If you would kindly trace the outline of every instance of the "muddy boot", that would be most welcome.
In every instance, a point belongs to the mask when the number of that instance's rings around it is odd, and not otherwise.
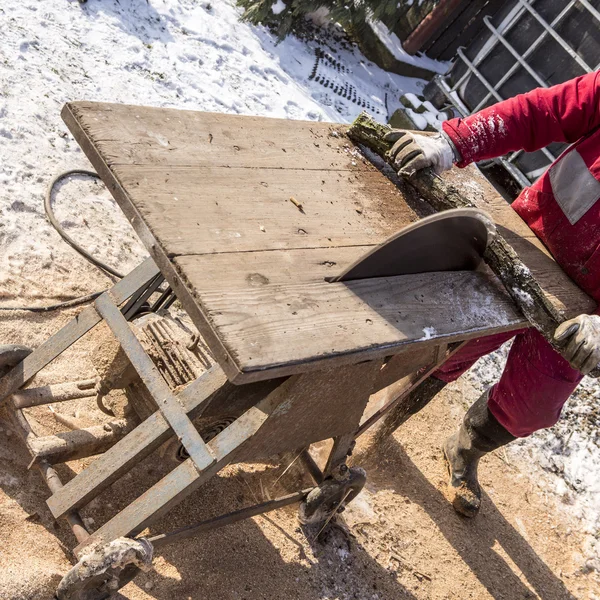
[[[447,385],[445,382],[430,376],[404,398],[388,413],[380,427],[375,434],[373,442],[377,444],[383,443],[396,429],[424,407]]]
[[[487,390],[469,409],[458,432],[447,439],[443,447],[445,457],[450,476],[448,490],[450,499],[456,511],[467,517],[474,517],[479,511],[481,500],[481,490],[477,476],[478,463],[481,457],[495,449],[505,445],[516,438],[505,429],[496,419],[489,410],[487,405],[488,395]]]

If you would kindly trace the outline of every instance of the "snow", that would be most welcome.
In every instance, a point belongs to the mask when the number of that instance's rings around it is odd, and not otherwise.
[[[75,1],[61,0],[53,4],[29,0],[4,0],[0,6],[0,25],[3,35],[0,69],[0,261],[0,302],[8,306],[27,299],[43,304],[52,297],[71,297],[104,288],[108,281],[63,243],[46,221],[43,210],[43,194],[50,178],[63,169],[90,166],[59,116],[65,102],[81,99],[296,119],[350,122],[365,108],[382,122],[400,105],[399,98],[404,92],[418,92],[425,82],[385,72],[366,60],[357,49],[334,42],[305,42],[290,36],[280,43],[265,29],[240,21],[241,10],[231,1],[199,2],[195,0],[94,0],[82,5]],[[102,185],[79,176],[59,186],[55,199],[57,215],[69,234],[104,261],[125,272],[137,265],[146,253],[124,217]],[[309,79],[316,60],[315,51],[323,52],[315,79]],[[341,87],[350,85],[354,97],[342,97]]]
[[[424,340],[428,340],[432,338],[437,332],[435,328],[431,327],[427,327],[423,329],[424,336],[419,339]]]
[[[434,72],[443,74],[447,72],[450,66],[450,62],[437,61],[425,56],[409,55],[403,48],[401,42],[395,33],[389,31],[385,25],[380,21],[372,19],[368,21],[370,26],[380,40],[392,54],[396,59],[408,64],[424,68]]]
[[[406,108],[405,111],[415,125],[418,129],[423,130],[427,127],[428,121],[424,114],[417,113],[410,108]]]
[[[273,14],[278,15],[282,12],[287,8],[286,4],[281,0],[277,0],[272,6],[271,10],[272,10]]]

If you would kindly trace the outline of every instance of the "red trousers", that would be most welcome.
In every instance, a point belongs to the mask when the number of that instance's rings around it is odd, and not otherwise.
[[[506,365],[499,382],[491,388],[488,401],[489,409],[499,422],[512,434],[517,437],[525,437],[537,430],[552,426],[558,421],[563,406],[582,378],[581,372],[571,368],[566,360],[555,351],[539,332],[533,329],[525,329],[486,337],[470,341],[441,367],[433,376],[447,382],[455,381],[481,357],[497,349],[505,342],[515,337]]]

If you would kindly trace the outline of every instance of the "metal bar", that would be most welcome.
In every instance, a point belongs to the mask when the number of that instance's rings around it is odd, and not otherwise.
[[[463,117],[469,115],[470,111],[468,107],[464,104],[458,95],[455,88],[451,88],[447,83],[443,77],[438,75],[434,77],[436,83],[441,89],[448,99],[457,110],[461,113]],[[470,70],[467,70],[467,74],[470,75],[471,74]]]
[[[548,88],[547,83],[543,80],[539,76],[519,54],[516,50],[498,31],[492,24],[489,16],[485,16],[483,20],[486,25],[496,39],[498,39],[519,63],[541,87]],[[497,85],[494,89],[498,89]]]
[[[139,309],[159,287],[164,282],[164,277],[159,273],[155,278],[141,294],[139,294],[135,300],[128,302],[126,306],[123,308],[122,312],[126,320],[131,320],[135,315]]]
[[[515,6],[512,10],[500,24],[499,27],[502,33],[508,32],[518,22],[521,15],[526,11],[523,7]],[[478,54],[474,57],[473,62],[474,66],[479,66],[498,44],[498,39],[489,39]],[[465,72],[451,89],[452,91],[456,91],[468,78],[472,74],[468,68]]]
[[[91,397],[96,395],[95,389],[96,383],[96,379],[90,379],[77,382],[71,382],[60,384],[55,384],[32,388],[22,390],[14,394],[12,399],[16,408],[24,408],[52,403],[57,403],[80,398]]]
[[[497,91],[487,80],[470,60],[465,55],[462,48],[458,48],[457,53],[473,74],[475,75],[488,91],[488,95],[477,106],[473,111],[475,113],[479,111],[487,101],[490,95],[494,97],[499,102],[503,100],[503,99]]]
[[[519,3],[527,9],[530,13],[558,43],[587,73],[592,72],[592,69],[566,42],[553,28],[529,3],[524,0],[518,0]]]
[[[514,162],[524,151],[525,150],[521,149],[509,154],[511,155],[507,158],[508,162]]]
[[[520,169],[508,161],[504,158],[495,159],[515,178],[515,180],[524,188],[530,186],[531,182]]]
[[[332,471],[337,467],[346,461],[346,459],[353,447],[355,442],[354,441],[356,436],[354,432],[338,436],[334,438],[334,443],[328,458],[327,463],[323,472],[324,477],[331,475]]]
[[[101,317],[92,305],[83,310],[71,321],[29,355],[0,380],[0,406],[6,398],[18,390],[42,369],[101,321]],[[149,258],[111,288],[111,293],[116,302],[120,304],[142,286],[146,285],[159,271],[153,261]]]
[[[498,102],[503,101],[503,99],[497,91],[487,80],[473,64],[465,55],[460,47],[457,51],[460,57],[482,83],[490,93]],[[546,148],[541,148],[540,151],[549,159],[551,163],[554,162],[555,158]],[[474,113],[478,112],[482,107],[481,101],[474,111]]]
[[[30,443],[34,441],[37,437],[31,428],[21,409],[17,409],[12,406],[9,414],[17,428],[17,432],[21,436],[28,448]],[[77,511],[69,511],[64,515],[74,535],[79,543],[83,543],[89,537],[89,533]],[[37,465],[44,480],[50,491],[54,493],[62,488],[62,483],[56,471],[46,462],[42,461]]]
[[[44,460],[50,464],[56,464],[88,457],[106,452],[133,429],[135,423],[122,419],[82,429],[78,429],[48,436],[37,436],[28,442],[28,447],[36,463]]]
[[[588,0],[578,0],[578,2],[584,6],[592,15],[594,18],[600,22],[600,11],[596,10],[591,4]]]
[[[95,302],[95,306],[110,328],[160,410],[185,448],[199,472],[204,470],[214,463],[215,459],[165,381],[153,362],[148,356],[115,303],[110,298],[109,293],[104,293]]]
[[[301,452],[300,456],[300,460],[303,464],[309,473],[314,482],[318,485],[323,481],[324,477],[323,473],[314,460],[310,454],[307,449]]]
[[[150,307],[151,312],[155,312],[160,309],[164,302],[169,299],[169,296],[174,293],[171,288],[167,286],[167,289],[161,293],[161,294],[154,304]]]
[[[83,506],[117,480],[126,472],[169,439],[174,434],[168,422],[161,412],[157,410],[140,424],[127,436],[99,457],[84,470],[68,482],[63,488],[48,499],[48,507],[55,518],[62,516],[70,509]],[[227,379],[221,368],[215,365],[183,390],[177,397],[190,419],[197,417],[213,395],[227,383]]]
[[[172,295],[166,300],[163,307],[165,311],[166,310],[169,308],[170,308],[177,298],[176,294],[174,293],[170,294]]]
[[[546,38],[548,34],[548,31],[544,30],[540,36],[536,39],[522,56],[523,60],[531,55],[541,44]],[[577,0],[572,0],[551,23],[551,27],[557,26],[568,13],[575,4]],[[496,88],[498,89],[512,76],[519,66],[516,62],[496,84]],[[485,105],[491,95],[489,94],[479,103],[478,107]],[[473,112],[477,112],[477,106],[476,108]]]
[[[88,542],[79,545],[74,552],[79,557],[88,547],[100,542],[107,543],[119,537],[137,534],[147,526],[150,522],[159,518],[221,469],[234,460],[238,450],[256,434],[276,407],[285,399],[280,391],[276,390],[255,407],[251,408],[209,442],[208,445],[216,457],[216,462],[201,473],[195,468],[192,460],[188,459],[172,471],[90,536]]]
[[[300,502],[305,499],[308,494],[314,488],[310,488],[304,490],[223,515],[189,526],[181,528],[165,534],[159,534],[146,539],[156,548],[158,548],[193,537],[214,529],[222,527],[293,504]]]
[[[75,509],[65,514],[65,517],[75,537],[80,544],[85,542],[89,537],[89,533],[84,523],[79,514]],[[54,493],[61,489],[63,486],[57,473],[47,462],[43,461],[37,465],[48,487],[52,493]]]

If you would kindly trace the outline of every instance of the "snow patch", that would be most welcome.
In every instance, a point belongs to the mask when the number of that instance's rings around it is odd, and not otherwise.
[[[272,6],[271,9],[273,13],[273,14],[278,15],[284,11],[287,7],[285,3],[281,0],[277,0]]]
[[[389,31],[385,25],[380,21],[372,19],[368,19],[368,23],[379,39],[397,60],[438,73],[443,74],[447,72],[450,66],[450,62],[437,61],[425,56],[409,55],[403,48],[401,42],[395,33]]]
[[[435,328],[431,327],[427,327],[423,329],[424,336],[419,339],[421,340],[428,340],[435,336],[437,332]]]

